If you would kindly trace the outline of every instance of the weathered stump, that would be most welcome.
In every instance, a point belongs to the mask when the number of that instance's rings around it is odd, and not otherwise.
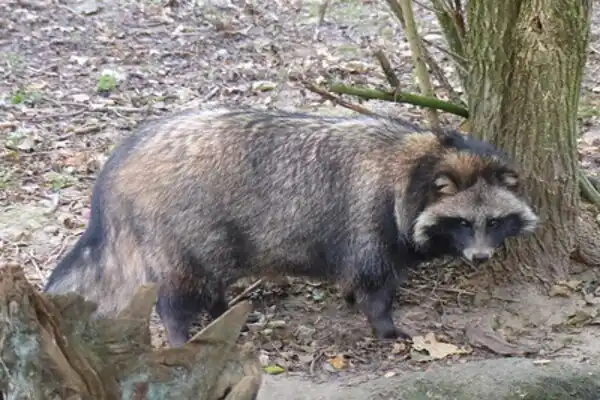
[[[10,265],[0,269],[0,399],[94,399],[154,399],[247,400],[255,399],[262,382],[262,369],[250,345],[240,347],[236,342],[250,309],[249,302],[240,302],[196,335],[181,348],[154,349],[151,345],[149,325],[151,312],[157,297],[156,286],[140,286],[129,307],[113,319],[95,319],[90,317],[97,306],[76,294],[62,295],[48,295],[39,292],[29,284],[20,266]]]

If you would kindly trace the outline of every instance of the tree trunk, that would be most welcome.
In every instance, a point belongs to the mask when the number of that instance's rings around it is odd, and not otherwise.
[[[469,109],[473,134],[495,144],[509,153],[519,165],[526,190],[540,216],[540,225],[534,236],[509,240],[503,254],[493,267],[495,277],[503,276],[514,280],[547,282],[566,277],[569,272],[570,258],[578,246],[577,229],[580,207],[577,175],[578,171],[575,134],[582,73],[585,65],[591,13],[591,0],[574,1],[564,0],[471,0],[467,7],[468,28],[467,38],[469,58],[471,63],[468,78]]]

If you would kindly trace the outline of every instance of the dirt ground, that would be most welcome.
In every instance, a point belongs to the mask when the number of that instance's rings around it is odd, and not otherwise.
[[[90,191],[95,175],[115,143],[142,120],[196,105],[241,104],[326,113],[351,113],[302,88],[301,78],[318,83],[332,79],[354,84],[387,85],[372,51],[381,47],[389,58],[406,91],[417,92],[409,49],[399,26],[383,1],[334,0],[316,36],[319,1],[290,0],[173,2],[174,7],[165,7],[166,0],[86,1],[10,0],[0,3],[0,139],[2,143],[0,173],[0,263],[14,260],[27,266],[30,280],[41,286],[59,258],[73,243],[87,222]],[[249,295],[255,306],[251,325],[240,340],[252,340],[259,346],[263,365],[282,367],[286,372],[319,381],[341,379],[348,384],[411,370],[427,369],[430,364],[453,364],[510,354],[532,353],[531,357],[591,360],[600,353],[597,295],[581,295],[581,286],[594,288],[597,277],[590,273],[555,290],[566,295],[553,297],[516,287],[498,288],[492,293],[482,293],[470,284],[475,273],[459,264],[449,264],[415,271],[410,282],[399,291],[395,319],[422,335],[433,332],[438,340],[457,345],[444,360],[434,361],[401,341],[375,341],[363,316],[346,308],[334,287],[295,278],[265,283]],[[600,43],[600,11],[594,11],[591,46],[582,90],[580,151],[582,166],[595,175],[600,166],[600,73]],[[425,39],[443,46],[443,40],[433,14],[419,6],[414,12]],[[417,121],[423,113],[416,107],[371,101],[363,105],[380,113],[394,113]],[[153,326],[157,346],[165,345],[163,327],[155,317]],[[442,52],[432,50],[446,72],[453,70]],[[481,332],[494,327],[496,336],[482,344]],[[245,282],[230,290],[233,297],[251,282]],[[445,123],[456,123],[457,119],[444,116]]]

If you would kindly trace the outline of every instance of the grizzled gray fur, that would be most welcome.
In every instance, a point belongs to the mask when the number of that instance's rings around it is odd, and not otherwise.
[[[338,118],[241,108],[185,111],[144,125],[117,147],[98,176],[93,190],[89,225],[79,240],[54,270],[44,290],[55,293],[76,291],[99,304],[98,315],[113,315],[128,304],[137,286],[146,282],[159,283],[157,311],[166,327],[171,345],[180,346],[188,339],[190,324],[205,310],[213,319],[228,309],[224,291],[236,279],[249,275],[271,277],[280,275],[305,276],[337,283],[344,293],[364,313],[378,338],[393,338],[407,335],[392,322],[392,306],[395,289],[410,265],[447,254],[478,262],[487,260],[506,237],[534,231],[538,219],[524,198],[518,174],[505,155],[491,145],[454,132],[430,133],[404,121],[366,117]]]

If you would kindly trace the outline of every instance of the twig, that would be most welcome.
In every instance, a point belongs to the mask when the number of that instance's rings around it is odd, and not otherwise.
[[[406,26],[404,18],[402,9],[396,0],[386,0],[386,1],[394,14],[399,21],[403,29],[406,29]]]
[[[440,67],[426,48],[424,48],[424,54],[427,63],[430,67],[432,71],[435,76],[439,81],[442,86],[448,93],[450,100],[458,104],[460,104],[466,107],[460,96],[454,89],[448,80],[446,76]]]
[[[435,48],[441,52],[447,55],[455,61],[458,69],[463,72],[467,74],[467,70],[465,66],[467,63],[467,59],[462,55],[460,55],[454,52],[427,39],[423,38],[422,39],[423,42],[428,45]]]
[[[394,72],[388,59],[384,54],[383,50],[380,49],[376,51],[375,50],[374,55],[378,60],[387,79],[391,86],[395,89],[399,89],[400,83],[395,73]]]
[[[464,90],[467,87],[467,81],[468,59],[465,54],[465,23],[463,14],[462,5],[460,0],[454,0],[454,6],[449,2],[441,0],[431,0],[435,13],[452,55],[453,60],[458,67],[458,74]]]
[[[220,87],[219,86],[215,86],[204,96],[203,101],[204,102],[211,100],[213,97],[217,95],[220,89]]]
[[[444,292],[453,293],[461,295],[465,295],[474,296],[477,294],[475,293],[467,290],[454,288],[437,286],[438,287],[434,287],[435,291],[440,291]]]
[[[36,121],[40,121],[46,119],[58,118],[63,119],[77,116],[84,113],[86,110],[83,109],[72,112],[59,113],[55,113],[42,115],[37,114],[33,116],[28,116],[24,118],[29,120]]]
[[[322,349],[321,351],[320,349],[313,358],[310,365],[309,370],[309,374],[312,376],[314,376],[314,368],[317,361],[322,357],[323,353]]]
[[[434,12],[434,9],[431,7],[425,4],[420,1],[416,0],[413,0],[413,3],[426,10],[432,12]]]
[[[75,135],[83,135],[98,132],[102,130],[105,126],[105,124],[93,124],[91,125],[85,126],[78,128],[75,129],[71,132]]]
[[[600,50],[599,50],[593,46],[589,45],[588,47],[591,52],[597,54],[595,55],[600,55]]]
[[[324,22],[325,18],[326,12],[330,4],[330,0],[322,0],[322,2],[319,7],[319,11],[318,13],[319,17],[313,36],[313,41],[318,41],[320,38],[320,29]]]
[[[420,88],[423,95],[431,97],[435,97],[423,55],[423,47],[418,33],[413,14],[411,0],[399,0],[400,5],[404,19],[405,25],[404,32],[411,49],[411,52]],[[440,127],[440,122],[437,113],[435,109],[429,109],[427,112],[431,130],[438,130]]]
[[[440,110],[466,118],[470,115],[467,110],[461,106],[453,103],[435,98],[400,92],[398,91],[392,92],[367,88],[350,87],[342,84],[331,84],[328,89],[334,93],[351,95],[367,99],[374,99],[401,103],[405,103],[436,110]]]
[[[233,299],[228,303],[228,306],[231,307],[237,303],[262,284],[263,280],[262,278],[256,281],[248,287],[240,294]]]
[[[323,89],[321,89],[314,85],[308,82],[303,82],[303,85],[309,90],[314,93],[318,94],[324,98],[333,102],[334,103],[364,115],[375,115],[377,114],[361,106],[349,103]]]
[[[11,129],[15,129],[17,128],[17,124],[12,122],[0,122],[0,130]]]
[[[435,62],[432,57],[424,46],[421,46],[426,61],[433,71],[436,77],[448,92],[451,100],[456,102],[460,101],[460,97],[448,82],[441,69]],[[445,52],[454,59],[458,69],[459,69],[459,77],[462,79],[463,74],[466,74],[466,70],[464,66],[466,63],[466,59],[458,54],[442,48],[428,41],[421,37],[420,40],[429,44],[437,48],[441,51]],[[386,1],[400,23],[405,33],[407,29],[403,10],[396,0],[386,0]],[[462,82],[464,87],[464,82]]]

